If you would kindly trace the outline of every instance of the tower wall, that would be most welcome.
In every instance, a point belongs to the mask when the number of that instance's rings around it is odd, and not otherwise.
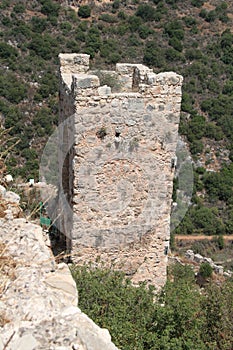
[[[63,230],[72,243],[72,257],[75,262],[80,263],[91,261],[96,265],[100,264],[105,266],[123,269],[135,283],[144,280],[159,287],[165,283],[166,277],[167,254],[170,235],[170,218],[176,145],[177,141],[180,111],[182,77],[173,72],[155,74],[152,70],[141,64],[117,64],[115,76],[118,92],[112,92],[110,87],[101,85],[98,76],[88,70],[89,55],[76,54],[60,54],[61,69],[60,112],[60,121],[64,123],[62,142],[69,141],[70,145],[62,148],[64,162],[61,168],[63,189],[72,209],[72,216],[63,215]]]

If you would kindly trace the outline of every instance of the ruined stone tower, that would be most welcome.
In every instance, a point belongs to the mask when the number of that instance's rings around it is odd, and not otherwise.
[[[59,195],[60,215],[60,229],[67,238],[67,246],[71,251],[73,260],[78,263],[92,262],[110,267],[121,268],[137,283],[144,280],[157,286],[163,285],[166,279],[167,254],[170,235],[170,216],[174,171],[176,159],[175,155],[179,124],[182,77],[173,72],[155,74],[152,70],[141,64],[116,64],[116,71],[93,72],[89,70],[89,56],[84,54],[60,54],[60,136],[60,191]],[[116,92],[107,85],[102,86],[98,75],[107,78],[115,87]]]

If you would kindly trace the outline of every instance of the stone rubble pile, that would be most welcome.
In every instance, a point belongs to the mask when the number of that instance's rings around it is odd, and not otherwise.
[[[185,254],[185,257],[190,260],[193,261],[194,261],[200,264],[206,262],[210,264],[210,265],[217,274],[223,275],[226,277],[231,277],[233,273],[229,270],[225,272],[223,266],[222,266],[215,264],[211,258],[203,257],[203,256],[199,254],[195,254],[192,250],[187,250]]]
[[[7,322],[0,329],[0,350],[73,350],[117,350],[111,339],[109,332],[105,329],[100,328],[77,307],[78,299],[76,285],[66,264],[62,263],[56,264],[49,247],[45,244],[41,227],[31,223],[22,218],[8,220],[0,218],[0,241],[7,246],[7,254],[16,261],[13,281],[9,279],[5,285],[0,302],[0,313]]]

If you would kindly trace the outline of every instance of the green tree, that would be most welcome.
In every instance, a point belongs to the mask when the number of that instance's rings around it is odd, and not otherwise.
[[[155,18],[155,8],[148,4],[140,4],[137,9],[136,14],[136,16],[140,17],[145,21],[153,21]]]
[[[7,59],[12,58],[10,59],[15,59],[18,55],[18,51],[13,47],[12,46],[7,44],[8,43],[1,42],[0,45],[0,58]]]
[[[102,41],[100,35],[100,31],[94,26],[92,26],[89,30],[86,36],[86,46],[90,51],[91,54],[91,51],[94,58],[94,54],[100,49]]]
[[[233,95],[233,80],[229,80],[231,81],[227,81],[223,88],[223,94],[225,94],[231,96]]]
[[[167,33],[169,37],[177,38],[179,40],[183,40],[184,38],[184,32],[185,34],[181,21],[175,20],[167,23],[164,28],[164,32],[166,35]]]
[[[182,52],[183,48],[183,46],[180,40],[175,37],[172,37],[169,41],[169,45],[170,45],[176,50],[180,52]]]
[[[200,7],[204,4],[204,0],[191,0],[191,4],[194,6],[199,8]]]
[[[141,25],[138,27],[138,31],[140,38],[145,39],[151,34],[153,34],[153,30],[149,27],[145,25]]]
[[[192,155],[196,155],[202,153],[204,148],[203,142],[201,140],[197,140],[193,139],[195,140],[190,141],[190,153],[191,151]]]
[[[206,279],[206,278],[210,278],[212,275],[213,270],[209,263],[205,262],[201,264],[199,269],[199,273],[202,277]]]
[[[78,12],[78,16],[82,18],[87,18],[91,16],[91,10],[90,6],[86,5],[81,5],[79,8]]]
[[[45,34],[42,36],[38,34],[35,34],[32,38],[31,42],[28,45],[28,47],[34,54],[39,56],[46,60],[50,60],[54,55],[58,53],[57,41],[48,34]]]
[[[61,6],[57,3],[53,1],[49,0],[40,0],[42,4],[41,11],[43,14],[54,17],[57,17],[59,13],[60,7]]]
[[[107,14],[103,14],[99,16],[99,20],[101,20],[108,23],[114,23],[118,22],[118,19],[116,17],[106,13]]]
[[[52,127],[55,123],[54,117],[51,113],[51,111],[47,108],[43,107],[36,113],[33,119],[33,124],[37,133],[40,137],[45,136],[51,134],[52,130]]]
[[[222,235],[218,235],[217,242],[218,247],[221,251],[224,247],[225,245],[224,239],[224,236]]]
[[[27,97],[27,86],[14,74],[9,71],[6,72],[1,74],[0,79],[0,95],[5,97],[7,100],[13,103],[18,103],[23,99]]]
[[[129,27],[132,32],[133,32],[137,31],[139,27],[142,23],[142,19],[140,17],[134,16],[130,16],[128,19]]]
[[[139,287],[133,287],[130,281],[126,279],[123,273],[115,271],[95,269],[87,266],[81,267],[73,266],[71,270],[79,292],[79,306],[98,324],[102,327],[107,327],[111,333],[114,343],[120,348],[127,350],[167,350],[174,349],[183,350],[192,349],[205,350],[214,349],[218,350],[229,349],[233,338],[232,310],[229,306],[233,301],[233,281],[230,280],[222,283],[221,288],[212,284],[205,286],[205,290],[201,293],[195,282],[194,272],[190,266],[183,266],[178,263],[169,267],[167,283],[163,290],[155,297],[152,287],[147,289],[142,283]]]
[[[35,98],[41,100],[41,96],[43,98],[46,98],[53,94],[57,93],[58,82],[58,78],[57,77],[54,73],[49,70],[43,75],[43,76],[40,81],[40,85],[38,90],[37,92],[37,96],[35,96]]]
[[[13,11],[16,13],[24,13],[26,9],[24,5],[22,4],[17,4],[13,7]]]
[[[101,270],[84,267],[74,267],[71,270],[79,291],[80,299],[80,308],[84,311],[98,324],[103,327],[107,327],[111,334],[114,342],[119,348],[124,348],[125,350],[142,349],[144,339],[143,336],[146,331],[146,327],[153,311],[153,294],[151,290],[146,290],[144,284],[137,288],[133,287],[130,281],[125,278],[123,273],[106,270]]]
[[[156,42],[157,41],[148,41],[145,48],[144,55],[143,59],[144,63],[150,66],[154,66],[160,68],[162,68],[165,64],[165,56],[163,50],[160,48]]]
[[[31,21],[32,29],[34,32],[41,33],[45,31],[47,24],[47,20],[44,18],[36,17],[32,17]]]
[[[212,283],[208,287],[207,285],[206,295],[202,302],[202,306],[205,318],[205,323],[203,326],[203,337],[209,349],[219,349],[217,350],[227,349],[225,350],[231,349],[233,341],[233,327],[232,323],[233,315],[233,311],[231,306],[233,305],[233,280],[224,282],[220,287]]]
[[[212,173],[206,173],[203,177],[203,182],[208,195],[210,200],[214,201],[214,200],[218,199],[226,202],[231,201],[231,200],[233,193],[232,187],[233,185],[233,181],[232,177],[233,173],[233,167],[231,163],[230,165],[223,168],[222,168],[220,172]]]

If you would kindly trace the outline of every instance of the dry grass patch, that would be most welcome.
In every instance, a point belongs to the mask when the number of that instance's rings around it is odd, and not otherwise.
[[[16,263],[14,259],[8,254],[7,248],[4,243],[0,242],[0,297],[2,297],[7,286],[10,281],[15,279],[15,273]],[[5,316],[4,314],[0,314],[0,327],[9,322],[9,321]]]

